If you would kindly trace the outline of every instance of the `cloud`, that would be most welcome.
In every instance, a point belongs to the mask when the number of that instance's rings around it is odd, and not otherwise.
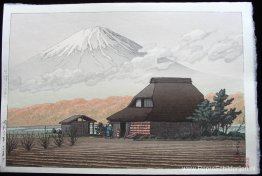
[[[207,59],[211,61],[224,60],[225,63],[229,63],[235,60],[243,54],[242,35],[227,36],[223,38],[217,39],[218,33],[212,32],[207,32],[200,30],[195,30],[182,36],[180,42],[176,48],[174,52],[179,61],[185,61],[192,64]]]
[[[174,56],[175,54],[179,61],[186,61],[190,63],[194,63],[198,61],[200,61],[206,57],[207,55],[205,44],[205,39],[209,37],[212,33],[213,32],[206,32],[202,30],[194,30],[184,35],[183,35],[178,46],[176,48],[174,52]]]
[[[94,85],[103,79],[104,79],[104,74],[88,74],[79,69],[74,69],[72,70],[68,69],[64,69],[58,68],[60,69],[57,69],[53,72],[47,73],[43,75],[40,77],[36,77],[33,79],[27,80],[23,82],[18,82],[20,83],[15,85],[21,89],[19,90],[23,92],[28,91],[32,92],[45,91],[53,90],[54,91],[64,88],[66,88],[78,83],[84,82],[89,85]]]
[[[206,57],[207,56],[207,52],[205,50],[204,46],[200,45],[189,45],[189,46],[183,49],[180,49],[176,51],[176,54],[179,61],[185,61],[190,63],[194,63],[198,61],[200,61]]]
[[[214,61],[223,59],[221,60],[223,60],[228,63],[233,61],[243,54],[243,49],[242,42],[238,39],[242,37],[238,37],[233,38],[229,37],[225,38],[225,39],[218,42],[214,44],[208,52],[208,59]]]
[[[84,81],[85,80],[85,76],[83,72],[81,70],[77,69],[74,70],[64,69],[59,68],[52,72],[48,73],[45,74],[40,77],[35,77],[32,79],[26,81],[21,84],[20,89],[22,91],[29,91],[33,92],[49,90],[57,90],[61,88],[65,88],[70,86],[73,84]]]
[[[22,82],[22,78],[20,76],[14,77],[10,76],[9,79],[9,87],[7,87],[11,90],[14,90],[21,86]]]
[[[200,30],[195,30],[182,36],[178,46],[172,46],[169,48],[160,47],[156,45],[149,45],[139,51],[147,54],[137,57],[127,61],[118,67],[115,66],[103,71],[95,73],[89,70],[94,70],[93,66],[86,65],[83,70],[76,68],[59,68],[45,73],[40,76],[33,75],[28,79],[23,79],[18,76],[9,80],[11,90],[18,89],[23,92],[27,91],[31,92],[48,91],[50,90],[55,91],[80,83],[84,83],[89,86],[94,86],[103,81],[109,81],[113,79],[122,79],[129,78],[139,82],[139,80],[143,81],[148,79],[161,73],[164,75],[166,70],[172,75],[176,75],[173,73],[179,72],[184,69],[186,70],[186,66],[176,65],[176,63],[188,63],[196,66],[198,65],[202,67],[189,67],[203,72],[206,70],[203,67],[207,61],[209,67],[212,68],[216,62],[214,61],[222,61],[226,63],[229,63],[238,58],[242,53],[242,39],[240,35],[235,37],[231,36],[219,41],[212,40],[212,46],[207,40],[215,34],[212,32],[207,32]],[[175,70],[169,69],[171,65]]]
[[[212,32],[208,32],[201,30],[198,29],[194,30],[188,33],[183,35],[182,38],[182,42],[189,43],[189,44],[194,42],[202,40],[209,36]]]

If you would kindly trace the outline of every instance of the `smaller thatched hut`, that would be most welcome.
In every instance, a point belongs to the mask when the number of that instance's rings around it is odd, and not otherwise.
[[[92,128],[92,134],[94,134],[94,123],[97,121],[87,116],[83,115],[74,115],[58,123],[61,124],[61,129],[63,133],[67,133],[73,128],[75,128],[77,131],[77,135],[80,136],[86,136],[90,135],[90,128]]]

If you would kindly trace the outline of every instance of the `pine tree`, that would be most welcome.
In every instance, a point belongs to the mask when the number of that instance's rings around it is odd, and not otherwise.
[[[228,99],[228,96],[225,89],[221,89],[214,97],[213,100],[215,101],[213,102],[214,108],[213,107],[214,114],[213,112],[214,122],[213,120],[214,131],[219,131],[220,126],[221,127],[223,131],[223,133],[227,133],[228,128],[230,127],[233,122],[233,120],[242,112],[240,111],[236,111],[236,109],[235,108],[231,109],[233,108],[228,109],[227,106],[231,104],[233,102],[234,98],[232,98]]]
[[[208,100],[204,100],[204,101],[200,103],[194,111],[192,117],[187,118],[190,119],[191,119],[195,122],[199,123],[201,130],[201,134],[206,133],[212,134],[211,133],[212,125],[211,125],[213,113],[212,110],[212,102],[211,104]]]
[[[223,130],[223,131],[226,135],[229,128],[230,128],[234,120],[235,119],[236,119],[238,115],[242,113],[241,111],[236,111],[236,108],[232,108],[234,109],[231,109],[227,112],[225,117],[223,121],[221,122],[221,126]]]
[[[224,134],[227,134],[228,129],[230,128],[234,120],[235,119],[236,119],[238,115],[242,113],[241,111],[236,111],[236,108],[232,108],[228,109],[228,105],[229,105],[233,102],[234,98],[232,98],[228,99],[228,95],[226,93],[225,89],[222,89],[218,92],[217,92],[213,99],[214,101],[215,102],[210,102],[207,100],[205,100],[199,104],[198,104],[191,117],[188,118],[200,124],[201,132],[202,136],[205,132],[206,133],[215,135],[215,133],[219,134],[220,127],[221,128],[222,128]]]

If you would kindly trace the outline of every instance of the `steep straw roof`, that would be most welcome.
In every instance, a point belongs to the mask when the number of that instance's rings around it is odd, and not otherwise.
[[[175,78],[166,77],[162,78],[153,78],[150,80],[150,84],[134,97],[130,104],[124,109],[114,114],[107,118],[107,120],[112,121],[126,122],[131,121],[163,121],[172,122],[187,121],[186,117],[190,116],[197,105],[204,100],[204,96],[192,83],[191,78]],[[153,102],[153,108],[135,107],[135,103],[138,98],[152,98]]]

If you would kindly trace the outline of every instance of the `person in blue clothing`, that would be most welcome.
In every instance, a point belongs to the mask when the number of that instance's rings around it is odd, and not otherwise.
[[[112,135],[112,128],[111,124],[107,125],[106,126],[106,137],[110,137],[111,139]]]
[[[113,137],[112,134],[113,136],[113,131],[112,126],[110,123],[108,127],[109,129],[109,137],[112,138]]]

